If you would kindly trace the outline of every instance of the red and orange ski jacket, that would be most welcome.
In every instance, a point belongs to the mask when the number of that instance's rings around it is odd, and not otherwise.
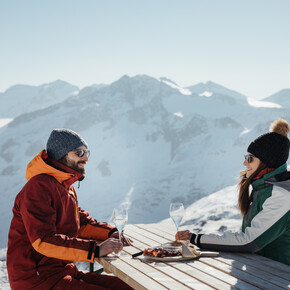
[[[82,174],[55,161],[48,158],[44,149],[28,164],[26,173],[27,183],[16,197],[13,209],[13,216],[10,227],[8,240],[7,261],[7,267],[10,285],[12,289],[49,289],[64,276],[77,271],[72,261],[93,262],[98,249],[98,243],[107,239],[116,229],[109,224],[97,222],[89,216],[88,212],[81,210],[78,204],[76,192],[72,184],[76,181],[83,178]]]

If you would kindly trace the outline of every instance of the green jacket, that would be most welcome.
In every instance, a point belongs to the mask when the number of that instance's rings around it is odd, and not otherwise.
[[[206,249],[222,251],[249,252],[253,252],[280,262],[290,265],[290,172],[287,172],[287,166],[285,164],[257,180],[252,183],[251,202],[249,209],[243,219],[242,230],[236,233],[230,232],[226,232],[222,235],[207,234],[201,235],[197,235],[196,240],[198,244],[202,249]]]

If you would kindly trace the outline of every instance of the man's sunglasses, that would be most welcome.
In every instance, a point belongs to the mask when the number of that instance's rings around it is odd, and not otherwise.
[[[251,163],[253,160],[255,156],[251,154],[246,154],[245,156],[244,154],[245,160],[247,160],[248,163]]]
[[[78,157],[83,157],[86,153],[87,158],[89,158],[90,154],[90,150],[86,149],[75,149],[74,151],[77,153]]]

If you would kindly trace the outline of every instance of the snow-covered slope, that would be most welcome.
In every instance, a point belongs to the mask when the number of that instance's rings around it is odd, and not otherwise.
[[[239,93],[222,86],[213,82],[209,81],[205,83],[199,83],[193,86],[187,87],[187,89],[191,91],[193,93],[201,97],[219,99],[223,100],[225,102],[246,104],[247,102],[247,97]]]
[[[181,87],[166,78],[157,79],[142,75],[134,77],[125,76],[111,84],[100,88],[88,87],[62,102],[43,109],[20,115],[7,125],[0,129],[0,178],[2,193],[0,197],[1,214],[6,222],[0,224],[0,247],[6,247],[7,233],[12,215],[11,209],[16,195],[25,183],[25,170],[28,163],[36,154],[44,148],[48,137],[52,129],[65,127],[75,130],[88,142],[92,154],[88,164],[86,177],[77,191],[80,205],[98,219],[108,221],[114,206],[124,203],[129,207],[129,223],[138,223],[157,222],[167,217],[170,202],[179,200],[188,206],[202,197],[235,183],[235,178],[243,167],[243,156],[250,142],[259,135],[267,131],[270,123],[277,117],[283,117],[289,121],[289,110],[281,108],[259,108],[251,106],[246,102],[235,101],[235,95],[230,94],[224,98],[202,97]],[[213,85],[210,91],[215,94]]]
[[[217,192],[210,195],[202,198],[191,205],[185,209],[185,213],[180,226],[180,230],[184,229],[188,229],[196,233],[219,233],[230,230],[233,231],[239,231],[241,227],[242,222],[242,218],[238,210],[237,205],[238,196],[237,185],[233,186],[230,186]],[[164,220],[163,219],[162,223],[173,223],[172,218],[168,218]]]
[[[0,289],[3,290],[7,290],[11,289],[9,284],[7,272],[6,265],[6,253],[7,249],[5,248],[1,249],[0,250]]]
[[[288,108],[290,108],[290,89],[284,89],[264,99],[263,100],[263,101],[272,102],[276,103],[283,107]]]
[[[0,118],[0,128],[5,126],[13,120],[13,118]]]

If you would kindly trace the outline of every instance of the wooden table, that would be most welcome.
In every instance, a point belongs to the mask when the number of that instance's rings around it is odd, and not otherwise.
[[[159,262],[147,260],[142,256],[133,259],[131,255],[147,247],[159,245],[174,240],[175,227],[167,224],[138,224],[134,225],[126,225],[125,230],[125,235],[131,238],[134,242],[134,246],[126,247],[123,250],[128,254],[117,258],[113,254],[99,259],[99,263],[103,265],[105,272],[113,273],[128,284],[135,289],[231,289],[235,288],[240,289],[290,289],[290,267],[281,263],[253,254],[248,254],[228,253],[220,252],[218,257],[202,257],[188,261],[170,262]]]

